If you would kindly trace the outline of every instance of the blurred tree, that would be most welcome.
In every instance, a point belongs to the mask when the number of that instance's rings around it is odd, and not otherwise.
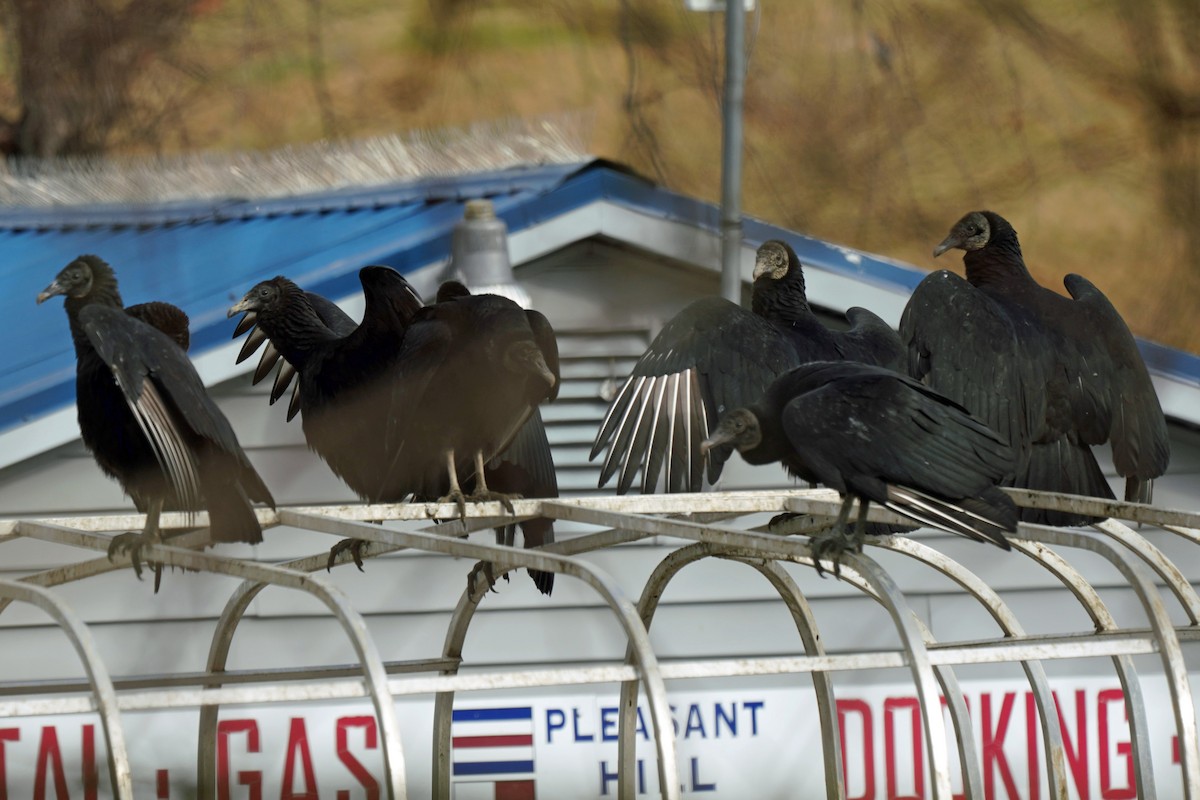
[[[183,37],[194,14],[194,0],[0,0],[0,12],[19,108],[15,118],[3,120],[5,150],[11,155],[32,156],[86,155],[105,151],[116,126],[132,127],[131,122],[141,110],[135,89],[139,79],[153,62],[167,52]]]
[[[1070,70],[1075,77],[1091,84],[1098,90],[1136,108],[1156,163],[1159,201],[1164,217],[1183,238],[1186,256],[1194,267],[1200,267],[1200,3],[1195,0],[1117,0],[1108,9],[1117,18],[1125,40],[1125,53],[1098,48],[1087,40],[1064,30],[1047,17],[1040,5],[1031,5],[1022,0],[976,0],[990,18],[1015,35],[1050,65]]]

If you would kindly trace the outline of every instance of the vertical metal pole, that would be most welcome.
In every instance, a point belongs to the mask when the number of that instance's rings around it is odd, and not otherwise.
[[[744,0],[726,0],[725,35],[725,77],[723,106],[722,153],[721,229],[722,241],[722,268],[721,293],[724,298],[740,304],[741,296],[740,254],[742,242],[741,199],[743,132],[743,103],[745,70],[744,47]]]

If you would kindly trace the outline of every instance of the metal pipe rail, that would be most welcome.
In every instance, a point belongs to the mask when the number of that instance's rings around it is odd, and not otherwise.
[[[1138,796],[1156,797],[1144,700],[1132,656],[1158,653],[1171,696],[1184,798],[1200,800],[1200,765],[1192,692],[1181,642],[1200,642],[1200,599],[1176,565],[1138,531],[1115,520],[1162,528],[1190,543],[1200,543],[1200,514],[1142,505],[1008,489],[1019,504],[1113,517],[1089,532],[1022,525],[1013,549],[1043,568],[1079,602],[1095,630],[1030,636],[993,588],[918,537],[883,537],[867,545],[903,555],[951,579],[997,622],[999,637],[974,641],[936,642],[889,573],[866,553],[844,558],[841,579],[884,607],[902,643],[898,650],[830,653],[821,644],[817,616],[783,563],[815,564],[804,540],[735,527],[726,518],[787,511],[816,519],[836,517],[841,502],[831,490],[801,490],[516,501],[515,518],[544,516],[603,528],[533,550],[478,544],[462,537],[512,519],[496,502],[468,507],[466,519],[415,532],[365,523],[392,520],[415,522],[458,514],[456,507],[419,504],[326,506],[257,511],[264,528],[286,526],[367,540],[364,558],[405,549],[490,561],[497,576],[520,567],[572,574],[593,588],[621,625],[628,642],[623,662],[556,669],[495,670],[458,674],[471,621],[485,594],[481,586],[467,588],[452,615],[442,652],[428,659],[384,665],[363,621],[340,592],[312,573],[326,565],[325,552],[276,566],[179,549],[205,545],[208,532],[196,529],[144,550],[153,561],[243,578],[217,623],[205,671],[112,680],[87,646],[87,628],[51,589],[123,567],[129,559],[91,559],[0,583],[0,612],[14,599],[43,606],[70,636],[85,663],[88,681],[0,683],[0,716],[100,712],[109,742],[109,773],[116,797],[128,797],[129,765],[122,744],[121,711],[195,707],[202,709],[197,767],[202,795],[213,790],[216,715],[220,705],[373,697],[382,739],[388,797],[404,797],[407,790],[393,697],[434,694],[434,796],[450,797],[449,732],[455,692],[608,683],[621,685],[618,786],[621,798],[633,797],[634,725],[639,685],[646,685],[663,797],[679,796],[675,750],[666,698],[666,681],[808,673],[813,681],[822,736],[827,797],[844,798],[833,673],[890,667],[910,671],[917,694],[932,797],[950,799],[951,776],[940,696],[945,696],[966,795],[981,796],[979,757],[967,728],[967,709],[952,668],[958,664],[1019,663],[1025,671],[1037,706],[1051,797],[1066,797],[1067,781],[1062,736],[1041,660],[1111,657],[1127,702]],[[688,565],[710,556],[745,563],[762,574],[791,614],[804,655],[660,662],[647,634],[660,598],[671,578]],[[298,589],[318,597],[345,628],[360,663],[303,669],[224,670],[232,637],[254,597],[269,584]],[[141,528],[141,514],[0,522],[0,545],[26,537],[104,552],[111,538],[98,533]],[[636,607],[612,579],[583,558],[596,550],[651,537],[672,549],[647,582]],[[1145,614],[1148,627],[1119,629],[1100,597],[1064,554],[1082,549],[1105,558],[1129,584]],[[206,519],[164,513],[163,528],[194,528]],[[1188,619],[1185,625],[1172,624],[1160,585]],[[868,519],[893,523],[901,518],[872,506]]]

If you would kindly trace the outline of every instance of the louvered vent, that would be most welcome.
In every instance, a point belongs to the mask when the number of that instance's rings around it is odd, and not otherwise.
[[[606,329],[560,329],[556,330],[561,362],[562,385],[557,401],[541,408],[553,451],[560,492],[564,496],[601,493],[597,486],[601,456],[594,462],[588,462],[588,453],[610,400],[650,343],[651,333],[648,328]]]

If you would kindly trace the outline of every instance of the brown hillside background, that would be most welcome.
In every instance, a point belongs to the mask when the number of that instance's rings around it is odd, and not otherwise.
[[[1030,268],[1042,282],[1061,291],[1063,274],[1080,271],[1107,292],[1138,334],[1194,352],[1200,351],[1197,300],[1200,296],[1200,2],[1135,0],[1101,3],[970,0],[762,0],[748,16],[743,206],[748,215],[927,268],[962,269],[958,252],[933,260],[929,252],[964,211],[986,207],[1005,215],[1019,231]],[[591,152],[620,161],[673,189],[712,201],[719,200],[723,15],[687,11],[682,0],[240,0],[202,0],[183,41],[148,65],[136,88],[143,113],[117,130],[108,145],[114,152],[261,149],[297,142],[456,126],[509,117],[579,113],[587,122]],[[0,87],[0,102],[11,110],[16,92],[8,79]]]

